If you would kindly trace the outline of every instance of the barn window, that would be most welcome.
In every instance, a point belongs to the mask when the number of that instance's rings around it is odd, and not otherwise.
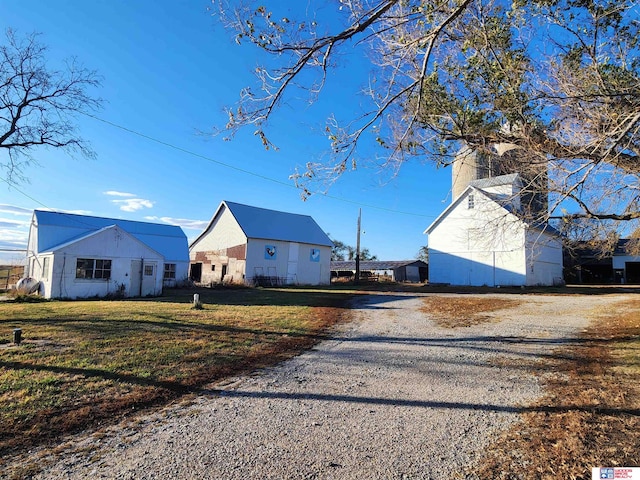
[[[154,272],[154,266],[152,265],[145,265],[144,268],[144,275],[147,276],[153,276]]]
[[[164,279],[175,279],[176,277],[176,264],[174,263],[164,264]]]
[[[76,266],[76,278],[81,279],[101,279],[108,280],[111,276],[111,260],[97,259],[88,259],[78,258]]]
[[[474,195],[470,194],[468,197],[468,209],[474,209],[475,205],[475,202]]]
[[[42,277],[43,279],[47,280],[49,277],[49,272],[50,258],[46,256],[43,260]]]

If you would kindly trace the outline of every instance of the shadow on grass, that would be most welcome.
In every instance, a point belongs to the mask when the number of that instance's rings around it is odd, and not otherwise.
[[[52,319],[26,320],[22,323],[28,326],[27,332],[37,333],[38,326],[47,327],[58,326],[63,327],[65,331],[78,333],[85,336],[86,340],[98,338],[102,340],[118,339],[139,333],[174,334],[208,335],[218,333],[224,333],[236,335],[253,335],[263,337],[286,335],[290,337],[318,340],[325,338],[330,333],[322,334],[297,332],[293,330],[272,330],[261,328],[249,328],[196,322],[183,322],[174,320],[173,316],[155,315],[156,320],[140,320],[95,318],[81,319],[70,317],[65,317]],[[4,323],[13,325],[17,319],[11,318],[0,321],[0,325]],[[23,343],[28,344],[28,337]],[[176,340],[180,339],[176,336]]]
[[[234,287],[171,289],[165,290],[164,295],[152,300],[160,302],[192,303],[194,294],[199,294],[202,302],[206,304],[235,305],[275,305],[286,306],[305,305],[339,307],[349,301],[368,294],[385,294],[386,301],[391,301],[397,298],[405,298],[414,294],[418,296],[425,294],[479,294],[536,295],[587,295],[640,294],[640,285],[571,285],[559,287],[475,287],[453,286],[432,286],[427,284],[395,283],[375,283],[365,284],[333,284],[329,286],[308,287],[240,288]]]
[[[164,389],[178,393],[185,393],[190,390],[190,387],[179,382],[171,381],[163,381],[148,377],[144,377],[114,372],[102,369],[90,368],[60,367],[60,366],[36,364],[24,362],[6,361],[0,361],[0,368],[19,370],[26,370],[50,372],[62,374],[77,375],[89,378],[94,377],[98,377],[102,379],[111,380],[142,386],[150,386]]]
[[[229,288],[222,287],[214,288],[167,289],[161,297],[150,299],[132,299],[132,301],[152,301],[191,304],[193,300],[194,294],[198,294],[204,306],[211,305],[273,306],[304,306],[327,307],[346,307],[355,292],[349,292],[327,288],[298,288],[294,287],[284,288]]]

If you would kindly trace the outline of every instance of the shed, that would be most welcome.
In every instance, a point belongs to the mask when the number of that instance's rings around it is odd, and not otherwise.
[[[233,283],[253,285],[294,284],[317,285],[330,283],[330,260],[333,243],[311,216],[271,210],[222,200],[207,227],[190,245],[190,278],[195,282],[204,284]]]
[[[188,244],[186,236],[180,227],[168,225],[40,210],[34,210],[29,234],[27,275],[40,282],[40,293],[46,298],[70,298],[103,297],[111,295],[133,296],[161,295],[163,287],[175,286],[187,280],[188,268]]]
[[[640,256],[629,254],[629,248],[637,240],[619,239],[611,253],[603,254],[607,247],[596,242],[577,244],[571,244],[565,251],[565,265],[567,272],[566,276],[568,282],[590,284],[640,284]]]
[[[360,266],[361,277],[366,277],[372,279],[382,279],[399,282],[410,282],[417,283],[426,281],[428,277],[428,264],[421,260],[383,261],[378,261],[362,260]],[[337,278],[343,276],[355,276],[355,260],[347,261],[331,261],[331,267],[332,277]]]

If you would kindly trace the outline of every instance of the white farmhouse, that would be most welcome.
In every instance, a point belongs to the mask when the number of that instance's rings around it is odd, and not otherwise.
[[[562,241],[549,225],[537,226],[526,223],[521,216],[520,193],[522,186],[517,173],[472,181],[452,203],[424,232],[428,235],[429,271],[429,282],[456,285],[483,286],[518,286],[549,285],[562,283],[563,273]]]
[[[29,234],[27,276],[40,282],[40,293],[46,298],[70,298],[103,297],[111,295],[135,296],[160,295],[164,286],[170,287],[187,280],[188,272],[188,244],[186,236],[180,227],[167,225],[39,210],[34,210]]]
[[[316,285],[330,283],[330,259],[333,244],[327,235],[310,216],[281,212],[226,201],[222,201],[205,230],[190,244],[191,279],[196,282],[207,284],[225,283],[260,284],[293,284]]]

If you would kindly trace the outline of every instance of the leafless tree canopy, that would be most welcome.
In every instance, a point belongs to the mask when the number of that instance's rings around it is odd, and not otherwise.
[[[22,167],[34,160],[31,152],[38,147],[45,146],[60,148],[92,158],[95,154],[76,132],[75,115],[83,111],[92,110],[100,106],[101,101],[89,95],[88,90],[99,85],[99,80],[95,72],[85,69],[73,59],[67,61],[63,71],[48,69],[46,62],[46,47],[39,43],[37,34],[33,34],[21,38],[9,29],[6,33],[6,43],[0,46],[0,152],[5,152],[0,159],[0,166],[4,168],[9,179],[21,178]]]
[[[496,156],[517,171],[529,170],[528,179],[535,188],[547,183],[549,196],[547,220],[556,218],[572,226],[586,219],[610,230],[617,222],[626,222],[628,231],[640,216],[638,190],[640,139],[640,68],[638,0],[335,0],[335,18],[323,24],[312,14],[316,0],[308,0],[306,18],[288,18],[281,2],[214,0],[220,20],[233,30],[238,43],[250,42],[263,49],[270,68],[257,69],[259,89],[244,89],[238,105],[229,111],[229,132],[250,124],[267,147],[270,143],[267,135],[269,119],[291,90],[304,89],[314,98],[320,94],[329,69],[339,61],[339,53],[361,48],[371,60],[372,72],[362,72],[362,81],[371,109],[345,125],[328,118],[326,130],[333,154],[329,163],[309,163],[306,170],[294,176],[306,195],[324,187],[360,162],[356,148],[363,142],[377,142],[387,166],[395,171],[409,158],[422,157],[446,166],[463,145]]]

